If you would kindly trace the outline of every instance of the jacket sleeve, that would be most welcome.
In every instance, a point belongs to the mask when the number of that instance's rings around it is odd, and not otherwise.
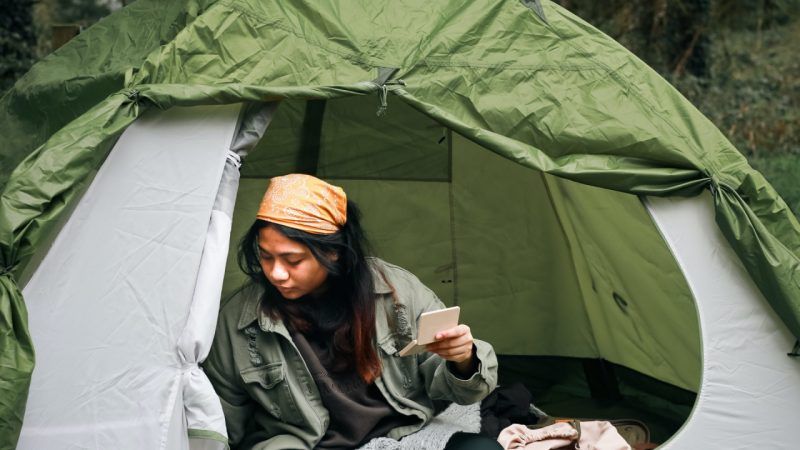
[[[221,318],[218,323],[211,349],[207,358],[203,364],[203,369],[211,382],[221,402],[225,418],[229,441],[232,448],[236,448],[245,436],[245,429],[248,419],[252,417],[255,404],[243,387],[240,380],[239,374],[235,372],[236,366],[234,361],[231,340],[225,321]]]
[[[427,352],[417,355],[419,370],[423,378],[428,395],[434,400],[447,400],[463,405],[475,403],[483,399],[496,387],[498,366],[495,352],[490,344],[474,338],[475,356],[478,360],[478,370],[467,379],[459,378],[451,367],[449,362],[435,354]],[[414,305],[418,305],[413,312],[416,318],[415,323],[418,323],[419,317],[422,313],[445,308],[445,306],[432,291],[417,280],[419,286],[414,289],[415,294]]]

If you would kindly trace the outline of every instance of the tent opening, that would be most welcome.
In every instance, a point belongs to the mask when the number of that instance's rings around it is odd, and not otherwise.
[[[514,163],[464,138],[393,97],[385,116],[376,116],[377,99],[371,96],[355,96],[331,100],[285,100],[278,107],[264,136],[244,160],[234,214],[222,301],[246,281],[236,263],[237,243],[251,223],[270,177],[296,172],[313,174],[342,187],[363,211],[365,227],[377,256],[412,271],[448,305],[462,306],[462,322],[468,324],[476,337],[491,342],[500,357],[500,383],[522,382],[531,390],[537,406],[554,416],[639,419],[649,426],[656,442],[664,442],[688,419],[701,379],[701,346],[695,301],[681,271],[639,197],[560,179]]]

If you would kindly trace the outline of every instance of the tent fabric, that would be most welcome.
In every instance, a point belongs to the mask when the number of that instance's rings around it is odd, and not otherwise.
[[[702,382],[691,417],[678,432],[660,449],[676,449],[712,447],[736,449],[767,448],[788,448],[792,446],[787,439],[786,431],[794,428],[800,419],[800,371],[796,360],[785,356],[795,337],[781,324],[778,314],[770,309],[719,230],[715,227],[709,194],[690,199],[648,198],[646,203],[656,222],[679,262],[694,294],[705,301],[697,303],[703,346]],[[761,422],[753,418],[770,418]]]
[[[241,167],[241,159],[245,157],[253,149],[263,136],[266,129],[270,124],[279,103],[277,102],[270,102],[266,103],[253,103],[243,108],[238,125],[234,140],[231,144],[230,151],[238,157],[238,166]]]
[[[24,290],[34,345],[40,357],[34,372],[18,449],[85,447],[114,448],[190,448],[188,427],[202,432],[190,434],[226,444],[224,418],[219,400],[197,363],[208,353],[215,326],[227,247],[237,168],[229,162],[223,178],[223,169],[239,111],[238,105],[169,110],[166,114],[147,114],[124,132]]]
[[[800,336],[800,224],[769,184],[756,172],[713,125],[653,71],[617,43],[557,5],[542,1],[545,20],[522,2],[423,2],[419,0],[322,4],[299,1],[265,2],[256,0],[180,1],[165,9],[158,0],[140,0],[103,21],[37,65],[0,102],[2,193],[0,200],[0,334],[3,338],[0,375],[11,383],[0,386],[0,416],[6,448],[15,442],[34,352],[27,331],[25,305],[16,282],[40,244],[44,243],[122,131],[150,108],[299,99],[325,100],[370,95],[377,111],[380,96],[386,97],[389,114],[402,104],[488,150],[528,168],[578,182],[637,195],[692,196],[709,189],[713,195],[717,224],[772,309],[795,336]],[[385,87],[373,83],[379,68],[399,68]]]
[[[584,300],[583,306],[591,318],[591,328],[601,355],[606,360],[617,363],[694,392],[698,391],[700,376],[700,351],[695,299],[687,285],[680,267],[673,263],[673,255],[665,245],[639,197],[599,189],[550,176],[546,179],[552,201],[556,206],[562,226],[570,236],[573,264],[586,266],[576,271]]]

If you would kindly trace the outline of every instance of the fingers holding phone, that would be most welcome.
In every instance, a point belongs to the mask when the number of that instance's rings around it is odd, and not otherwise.
[[[475,373],[478,368],[478,361],[475,355],[475,348],[470,328],[466,325],[458,323],[460,310],[458,306],[426,312],[419,316],[417,338],[408,343],[398,354],[403,357],[414,355],[426,351],[436,354],[445,360],[451,362],[459,376],[468,377]]]
[[[436,333],[434,342],[426,345],[427,351],[434,353],[446,360],[458,363],[468,360],[472,357],[473,351],[473,338],[470,329],[467,325],[461,324],[455,327]]]

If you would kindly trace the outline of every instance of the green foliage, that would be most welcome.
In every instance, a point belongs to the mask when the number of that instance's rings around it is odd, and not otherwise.
[[[34,52],[36,39],[32,19],[33,0],[0,0],[0,11],[4,11],[0,16],[0,95],[10,88],[16,80],[30,68],[34,61]]]
[[[677,88],[720,128],[739,150],[752,157],[765,157],[771,154],[800,154],[800,62],[797,58],[795,43],[800,37],[800,20],[786,25],[773,27],[763,32],[756,30],[723,30],[716,34],[713,52],[713,77],[709,82],[688,77],[671,79]]]
[[[113,9],[121,6],[118,0],[37,0],[34,10],[34,22],[36,26],[37,42],[37,54],[40,58],[45,56],[53,50],[52,33],[52,27],[56,25],[72,25],[82,28],[86,28],[111,13]]]
[[[53,17],[56,23],[70,23],[91,24],[108,15],[111,11],[108,5],[94,0],[54,0],[55,8]]]
[[[768,28],[777,25],[785,25],[800,12],[800,0],[715,0],[714,13],[714,22],[732,29],[747,29],[754,30]]]

